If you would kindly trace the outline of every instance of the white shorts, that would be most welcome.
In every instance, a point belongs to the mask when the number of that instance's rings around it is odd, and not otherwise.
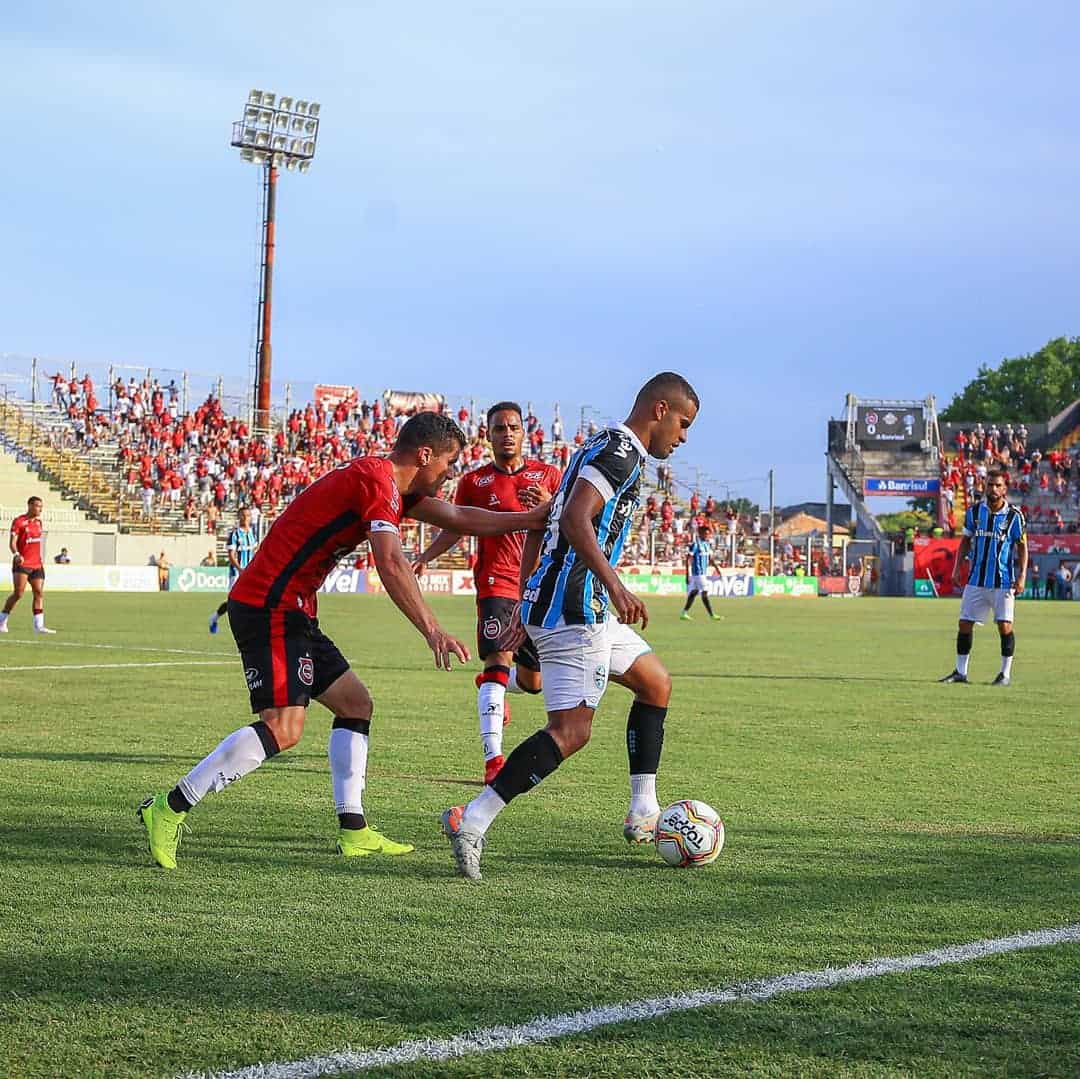
[[[965,586],[962,597],[959,620],[981,624],[985,623],[987,614],[992,613],[994,622],[1014,622],[1015,595],[1011,589],[982,587],[969,584]]]
[[[697,574],[689,576],[687,586],[688,593],[696,590],[707,594],[709,589],[708,581],[706,576],[702,574]]]
[[[595,625],[571,625],[555,629],[526,626],[527,633],[534,643],[540,659],[545,707],[548,712],[570,709],[584,704],[596,710],[607,686],[609,675],[623,675],[640,656],[652,651],[650,646],[631,628],[612,619]]]

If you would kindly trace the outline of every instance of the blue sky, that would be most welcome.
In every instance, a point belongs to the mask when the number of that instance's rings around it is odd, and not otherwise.
[[[758,477],[775,466],[778,502],[823,498],[824,421],[841,412],[844,394],[949,398],[978,368],[1078,329],[1075,201],[1080,185],[1077,78],[1080,24],[1068,3],[607,3],[217,3],[88,5],[45,0],[8,14],[0,52],[0,85],[8,119],[0,212],[0,352],[188,368],[245,378],[251,332],[258,169],[240,162],[227,140],[252,86],[320,100],[323,121],[317,158],[308,176],[285,175],[280,186],[274,340],[275,380],[350,382],[371,393],[391,386],[535,400],[545,414],[555,400],[621,417],[644,377],[669,367],[688,375],[704,402],[683,459],[722,481]],[[759,480],[735,485],[755,500],[766,492]]]

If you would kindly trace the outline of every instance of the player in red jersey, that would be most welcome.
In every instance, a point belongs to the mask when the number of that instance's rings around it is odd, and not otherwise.
[[[454,506],[436,497],[465,444],[465,436],[449,417],[423,412],[406,422],[389,457],[358,457],[329,472],[295,498],[275,522],[229,595],[228,618],[239,650],[254,713],[259,720],[232,733],[169,792],[147,800],[139,809],[154,860],[164,868],[176,868],[176,851],[185,814],[207,794],[220,791],[300,740],[309,703],[316,699],[334,714],[328,752],[339,824],[338,851],[345,856],[406,853],[414,848],[386,839],[367,824],[362,803],[372,709],[372,697],[332,641],[321,631],[316,618],[316,592],[334,564],[366,539],[372,549],[383,587],[432,648],[437,668],[450,670],[452,656],[466,663],[470,650],[442,629],[424,599],[400,545],[399,524],[405,514],[447,530],[477,535],[542,527],[547,508],[511,515]]]
[[[509,721],[509,707],[505,702],[506,692],[539,693],[542,689],[539,659],[528,637],[515,654],[501,643],[511,624],[520,596],[520,572],[525,533],[517,532],[480,539],[478,561],[474,571],[478,612],[477,634],[479,653],[486,669],[477,677],[480,735],[485,761],[485,783],[490,783],[503,765],[502,740],[504,723]],[[555,466],[523,457],[524,425],[520,406],[513,402],[499,402],[487,412],[487,429],[496,461],[464,475],[458,484],[455,501],[458,505],[486,508],[503,512],[516,512],[549,501],[559,487],[562,472]],[[454,546],[461,536],[446,530],[438,535],[413,565],[419,575],[429,563]]]
[[[0,632],[8,633],[7,621],[10,613],[21,598],[29,582],[32,594],[33,628],[36,633],[51,634],[57,632],[46,627],[44,620],[43,593],[45,576],[42,558],[43,528],[41,518],[43,503],[41,498],[34,496],[28,500],[26,514],[14,518],[11,527],[9,545],[13,557],[12,572],[13,591],[6,601],[0,614]]]

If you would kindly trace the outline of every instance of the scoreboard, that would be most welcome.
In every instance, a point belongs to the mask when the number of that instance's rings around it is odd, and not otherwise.
[[[926,427],[924,414],[921,408],[898,408],[869,405],[859,405],[856,412],[856,441],[863,449],[889,449],[919,451],[926,436]]]

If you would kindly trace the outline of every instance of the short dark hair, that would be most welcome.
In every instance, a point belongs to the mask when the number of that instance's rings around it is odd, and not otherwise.
[[[31,496],[27,501],[28,506],[34,502],[43,503],[43,499],[39,496]]]
[[[987,470],[987,482],[995,478],[1003,478],[1008,485],[1008,473],[1003,467],[995,466]]]
[[[497,413],[503,411],[512,411],[517,413],[519,420],[523,420],[523,414],[520,405],[512,401],[503,401],[493,405],[488,409],[486,414],[487,426],[490,428],[493,416]]]
[[[639,391],[635,400],[635,406],[646,404],[659,400],[669,400],[673,397],[682,397],[693,404],[695,408],[700,408],[700,400],[695,390],[684,377],[674,372],[667,371],[655,375],[644,384]]]
[[[467,440],[465,434],[455,421],[448,416],[432,412],[424,411],[413,416],[402,426],[395,444],[395,449],[412,450],[425,446],[432,448],[437,453],[445,452],[456,442],[459,449],[464,448]]]

